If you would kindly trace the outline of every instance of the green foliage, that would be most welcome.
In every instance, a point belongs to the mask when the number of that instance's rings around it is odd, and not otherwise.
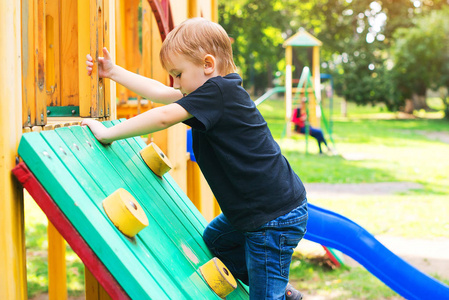
[[[412,94],[425,95],[428,88],[437,89],[440,87],[449,87],[449,9],[438,11],[433,11],[428,15],[418,19],[414,27],[398,29],[395,34],[395,43],[392,49],[395,65],[392,71],[394,75],[395,83],[398,88],[400,100],[410,98]]]
[[[246,88],[254,88],[254,93],[259,94],[271,87],[274,74],[279,71],[283,72],[285,67],[284,50],[281,46],[284,40],[296,33],[301,27],[322,41],[321,56],[321,72],[332,74],[335,81],[337,93],[356,103],[363,104],[373,104],[384,103],[389,110],[396,111],[403,107],[405,99],[409,98],[412,92],[419,90],[421,94],[428,88],[435,88],[448,85],[449,64],[447,62],[448,33],[446,29],[449,18],[446,0],[425,1],[414,1],[406,0],[384,1],[362,0],[353,1],[341,0],[318,0],[296,1],[262,0],[257,2],[246,0],[231,0],[219,2],[220,22],[235,41],[233,46],[236,62],[240,68]],[[296,67],[294,78],[299,76],[303,66],[311,66],[310,49],[296,49],[294,53],[293,60]],[[446,95],[442,102],[448,103],[449,99]],[[417,41],[411,38],[412,34],[419,37]],[[449,108],[446,108],[447,114],[449,119]]]
[[[27,260],[27,285],[28,297],[31,298],[39,294],[48,292],[48,259],[47,252],[48,248],[47,235],[47,219],[41,210],[28,194],[25,194],[25,233]],[[68,245],[66,248],[66,264],[67,284],[68,294],[71,296],[76,296],[84,293],[84,265],[78,257]]]

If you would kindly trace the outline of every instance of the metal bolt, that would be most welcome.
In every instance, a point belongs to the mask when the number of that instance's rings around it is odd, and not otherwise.
[[[47,110],[47,115],[50,115],[51,113],[51,111],[49,110]]]
[[[73,147],[74,147],[78,150],[79,150],[79,146],[75,143],[74,142]]]
[[[72,115],[73,115],[77,112],[74,110],[71,111]]]
[[[92,144],[88,141],[87,140],[87,144],[92,148]]]
[[[132,207],[133,209],[137,210],[138,209],[135,203],[131,201],[129,201],[129,203]]]
[[[65,155],[67,155],[66,151],[61,147],[59,148],[61,152]]]
[[[41,113],[41,120],[43,123],[44,119],[44,115],[45,114]]]
[[[43,155],[49,158],[51,158],[50,154],[46,151],[43,151]]]
[[[159,153],[162,158],[164,158],[166,156],[162,153],[163,152]]]

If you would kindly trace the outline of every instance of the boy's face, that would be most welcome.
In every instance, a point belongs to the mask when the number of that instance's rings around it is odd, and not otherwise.
[[[185,55],[175,54],[169,59],[171,60],[167,68],[169,73],[173,79],[173,87],[181,91],[184,96],[189,94],[194,91],[205,83],[208,79],[212,77],[217,76],[215,70],[211,70],[206,61],[201,65],[196,64],[189,60]]]

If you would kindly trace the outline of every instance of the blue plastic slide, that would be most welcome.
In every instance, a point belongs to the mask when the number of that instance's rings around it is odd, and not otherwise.
[[[449,286],[421,272],[397,256],[389,250],[378,241],[372,235],[359,225],[347,218],[331,211],[309,204],[309,221],[305,238],[309,240],[325,246],[334,248],[348,255],[357,261],[375,276],[406,299],[436,299],[440,300],[449,299]]]

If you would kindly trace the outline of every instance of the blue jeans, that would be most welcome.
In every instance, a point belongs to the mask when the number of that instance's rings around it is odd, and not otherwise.
[[[251,232],[243,232],[235,230],[222,213],[214,219],[205,229],[203,238],[210,251],[224,263],[235,277],[250,287],[250,299],[258,300],[263,299],[285,299],[285,289],[288,282],[290,264],[294,249],[305,234],[308,215],[306,200],[304,203],[292,211],[269,222]]]
[[[322,149],[321,144],[324,143],[327,147],[327,143],[324,137],[323,133],[321,129],[315,128],[311,126],[309,126],[309,135],[315,138],[317,141],[319,149],[319,152],[322,153]],[[305,134],[305,127],[300,127],[296,126],[296,131],[300,133]]]

